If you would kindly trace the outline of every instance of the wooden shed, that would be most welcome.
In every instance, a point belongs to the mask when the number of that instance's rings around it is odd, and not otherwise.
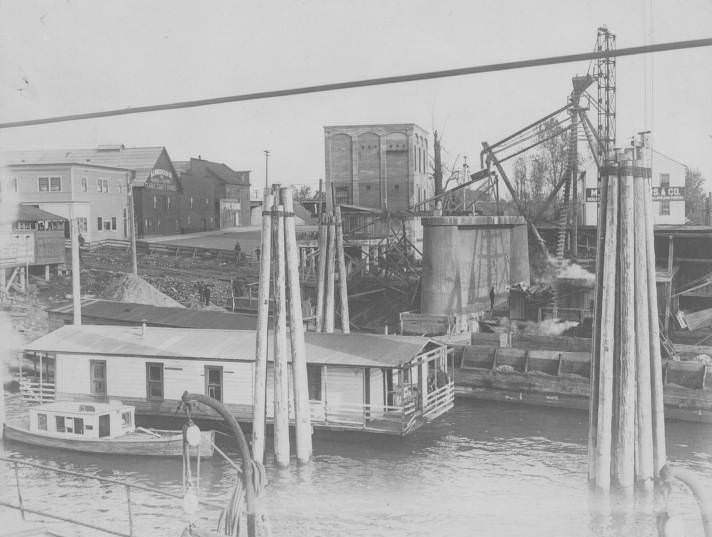
[[[206,394],[223,402],[240,421],[251,422],[253,415],[252,400],[253,396],[255,331],[84,325],[66,325],[33,342],[26,350],[54,363],[56,385],[46,387],[55,391],[57,399],[78,401],[119,399],[136,408],[137,415],[173,416],[183,391]],[[454,403],[453,365],[445,345],[427,338],[360,334],[328,334],[306,333],[306,342],[309,395],[314,427],[341,430],[347,429],[392,434],[405,435],[452,408]],[[268,363],[268,420],[273,416],[273,366]],[[193,414],[199,417],[218,418],[207,409]],[[290,419],[294,417],[290,383]],[[268,356],[275,356],[270,347]]]

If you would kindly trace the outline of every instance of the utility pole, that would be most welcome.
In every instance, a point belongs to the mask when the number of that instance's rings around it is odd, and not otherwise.
[[[268,170],[268,161],[270,153],[270,151],[268,150],[264,150],[265,158],[265,190],[269,189]]]
[[[442,193],[443,187],[442,162],[441,161],[441,142],[437,131],[434,131],[434,187],[436,196]]]

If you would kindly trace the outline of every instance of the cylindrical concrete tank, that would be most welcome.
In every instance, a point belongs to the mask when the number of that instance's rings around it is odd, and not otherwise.
[[[425,314],[446,314],[476,312],[489,309],[489,293],[493,287],[497,296],[506,293],[508,286],[522,281],[529,282],[529,261],[526,223],[522,217],[504,216],[446,216],[423,218],[423,272],[421,302],[421,312]]]

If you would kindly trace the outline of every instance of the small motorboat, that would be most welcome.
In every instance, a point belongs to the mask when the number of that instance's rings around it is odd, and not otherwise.
[[[36,446],[99,454],[177,457],[183,455],[183,432],[135,427],[135,409],[131,406],[124,405],[119,401],[111,401],[107,403],[97,402],[84,403],[72,402],[54,402],[32,407],[29,411],[29,427],[25,428],[8,424],[4,424],[4,439]],[[200,446],[189,449],[190,456],[212,457],[214,450],[214,431],[201,431]]]

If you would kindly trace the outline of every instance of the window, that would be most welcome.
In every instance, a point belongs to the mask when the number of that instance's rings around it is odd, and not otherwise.
[[[38,430],[45,431],[47,431],[47,414],[42,413],[38,413],[37,416],[37,426]]]
[[[114,232],[116,229],[116,217],[111,217],[111,228]]]
[[[147,400],[162,400],[164,396],[163,367],[163,363],[147,363],[146,366],[147,390]]]
[[[73,418],[73,431],[76,434],[83,435],[84,433],[84,425],[83,418]]]
[[[88,190],[88,182],[86,177],[82,177],[81,180],[81,191],[83,192],[87,192]]]
[[[38,177],[38,188],[39,192],[57,192],[61,191],[61,177]]]
[[[669,188],[670,184],[670,174],[662,173],[660,175],[660,187],[663,188]]]
[[[222,391],[223,369],[221,366],[205,366],[206,390],[206,395],[218,401],[222,401]]]
[[[79,230],[80,234],[82,232],[86,233],[88,230],[88,222],[86,217],[81,217],[77,218],[79,226]]]
[[[322,399],[322,392],[321,388],[322,382],[322,368],[318,365],[307,364],[307,369],[308,391],[310,400],[321,401]]]
[[[103,221],[102,217],[98,217],[97,220],[97,229],[98,231],[102,231],[103,227],[102,221]]]
[[[13,177],[15,178],[12,178],[12,189],[16,194],[19,190],[19,182],[17,177]]]
[[[107,394],[106,385],[106,360],[90,360],[90,386],[91,394],[104,396]]]
[[[670,215],[670,200],[662,200],[660,203],[660,215]]]
[[[154,195],[153,198],[153,208],[156,209],[158,204],[157,196]]]
[[[189,205],[192,210],[194,203],[194,198],[191,196],[189,200]]]
[[[191,217],[189,214],[187,217],[187,225],[191,225]]]
[[[122,428],[131,428],[133,427],[133,423],[132,414],[131,412],[122,412],[121,416],[122,424]]]
[[[65,432],[65,420],[64,416],[55,416],[55,420],[56,432],[63,433]]]
[[[110,231],[111,229],[111,221],[107,218],[105,218],[103,222],[104,227],[104,231]]]
[[[97,180],[97,192],[103,192],[108,193],[109,191],[109,179],[100,178],[98,179]]]
[[[171,203],[172,199],[169,195],[166,199],[167,207],[168,210],[172,209],[171,208]]]

